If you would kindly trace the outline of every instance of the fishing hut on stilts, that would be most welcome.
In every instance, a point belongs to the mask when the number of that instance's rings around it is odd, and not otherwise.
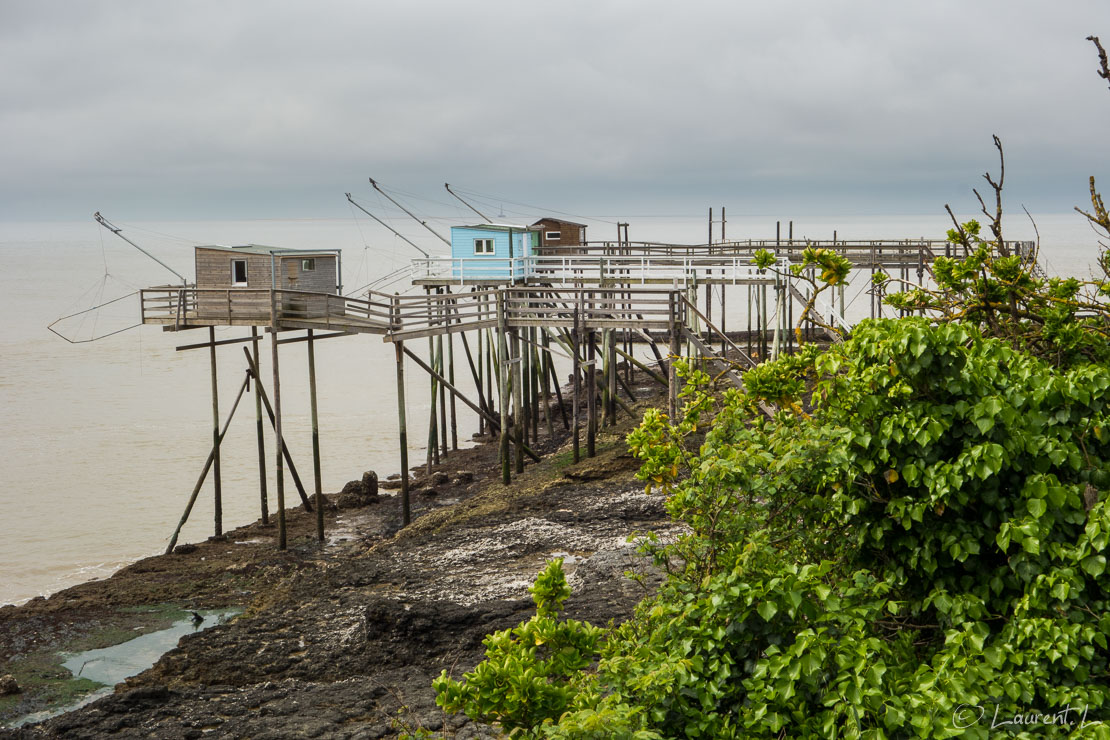
[[[215,477],[216,534],[221,534],[220,443],[235,410],[253,381],[258,445],[262,520],[268,520],[263,427],[267,417],[276,437],[278,547],[286,547],[284,466],[288,466],[303,507],[316,513],[318,539],[324,538],[314,355],[316,340],[363,334],[379,335],[395,352],[402,523],[410,522],[410,469],[405,374],[406,358],[429,378],[428,472],[458,448],[457,403],[477,413],[480,433],[498,437],[503,484],[523,472],[527,460],[538,461],[541,435],[554,439],[556,423],[571,436],[573,460],[595,455],[598,427],[615,424],[618,412],[632,414],[637,373],[668,388],[668,415],[677,416],[679,385],[674,360],[684,355],[719,366],[723,375],[739,386],[743,369],[795,348],[795,316],[813,300],[812,285],[792,271],[807,247],[824,247],[846,256],[859,271],[882,271],[901,279],[898,285],[926,284],[936,256],[951,253],[948,242],[919,239],[858,241],[794,239],[792,224],[772,240],[726,240],[724,208],[716,221],[710,209],[707,244],[686,245],[630,241],[627,223],[618,224],[616,240],[587,242],[582,224],[545,218],[530,225],[496,223],[463,201],[482,221],[452,228],[450,238],[419,222],[450,248],[450,256],[435,257],[398,234],[422,253],[401,275],[423,294],[388,294],[369,289],[355,298],[342,295],[339,250],[299,250],[257,246],[196,248],[197,285],[152,287],[141,291],[142,322],[177,331],[208,328],[208,341],[178,346],[179,350],[207,348],[211,354],[213,447],[181,521],[183,525],[210,469]],[[306,491],[282,435],[279,345],[306,344],[312,421],[314,490]],[[221,425],[215,362],[217,346],[245,343],[246,375],[226,420]],[[822,322],[808,321],[800,328],[808,341],[839,341],[827,327],[850,328],[843,284],[828,302],[814,301]],[[260,328],[271,335],[272,396],[266,392],[259,371]],[[248,336],[216,341],[216,326],[249,327]],[[554,360],[568,359],[571,370],[567,399]],[[774,252],[775,266],[761,269],[754,258],[759,249]],[[882,317],[882,297],[870,290],[870,316]],[[412,351],[412,343],[427,340],[427,360]],[[474,392],[462,392],[458,380],[468,373]],[[346,194],[350,203],[385,225]],[[371,180],[382,194],[406,210]]]

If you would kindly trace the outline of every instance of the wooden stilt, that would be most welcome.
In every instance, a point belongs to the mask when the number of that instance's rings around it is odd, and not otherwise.
[[[214,488],[214,534],[218,537],[222,535],[222,486],[220,444],[220,419],[219,414],[215,328],[209,326],[211,387],[213,423],[213,441],[214,457],[213,466]]]
[[[528,347],[529,355],[531,359],[530,367],[531,387],[531,406],[532,438],[534,442],[538,443],[539,435],[540,395],[539,385],[540,373],[540,361],[537,347],[538,333],[535,328],[530,328],[529,332],[531,340]]]
[[[530,347],[528,343],[530,336],[529,328],[524,328],[524,341],[522,346],[518,335],[520,330],[514,330],[514,339],[517,343],[513,349],[514,359],[519,361],[519,371],[514,376],[514,380],[519,377],[521,384],[522,401],[520,411],[522,432],[526,441],[529,437],[532,426],[531,422],[532,410],[531,396],[532,392],[531,355]]]
[[[523,421],[522,376],[522,367],[519,335],[516,329],[510,329],[511,351],[510,368],[512,381],[513,423],[513,432],[516,443],[515,447],[514,462],[515,472],[519,475],[524,472],[523,450],[525,429]]]
[[[264,427],[262,413],[261,386],[259,379],[255,377],[255,387],[254,391],[259,472],[261,515],[261,521],[263,525],[267,525],[269,521],[267,483],[265,456]],[[259,367],[259,354],[258,341],[251,341],[255,368]],[[258,328],[251,326],[251,333],[252,339],[258,338]]]
[[[602,330],[601,335],[601,356],[602,360],[601,383],[601,426],[607,426],[610,424],[611,412],[611,399],[609,389],[610,372],[612,368],[609,362],[609,353],[608,348],[611,337],[609,330]]]
[[[616,426],[617,386],[619,378],[619,374],[616,361],[617,339],[615,330],[609,329],[608,353],[606,359],[606,364],[608,367],[608,386],[609,408],[607,411],[609,418],[609,426]]]
[[[574,308],[573,319],[574,324],[572,336],[572,415],[573,419],[572,436],[573,462],[577,464],[580,460],[580,376],[581,372],[580,361],[581,352],[580,347],[581,331],[579,305],[575,304]]]
[[[278,448],[283,456],[306,512],[312,512],[313,510],[304,487],[294,463],[287,445],[282,441]],[[276,432],[277,428],[275,411],[258,377],[258,366],[254,364],[249,351],[244,347],[244,353],[258,384],[263,406],[267,413],[272,427]]]
[[[486,403],[484,390],[483,331],[479,329],[476,333],[476,349],[478,360],[476,368],[466,337],[466,332],[461,333],[463,344],[475,383],[480,403],[486,410],[490,410]],[[480,417],[479,424],[479,434],[484,434],[486,430],[486,420]]]
[[[545,427],[549,440],[554,440],[554,429],[551,417],[551,401],[549,387],[549,370],[552,362],[549,347],[549,338],[546,332],[541,332],[541,339],[543,347],[545,351],[540,354],[540,372],[542,379],[541,383],[542,395],[542,400],[544,412]]]
[[[553,362],[549,362],[548,369],[556,396],[556,402],[558,406],[563,424],[565,430],[569,430],[570,426],[561,391],[560,379],[559,379]]]
[[[324,512],[320,450],[316,378],[315,367],[314,334],[312,329],[307,329],[307,350],[311,424],[315,499],[316,529],[317,541],[324,542]]]
[[[184,512],[172,536],[164,554],[170,554],[176,545],[181,530],[187,521],[208,473],[212,467],[218,446],[214,444],[200,474],[188,501]],[[251,377],[249,370],[225,423],[219,433],[219,443],[225,435],[243,394],[249,385]]]
[[[509,485],[511,481],[511,465],[509,445],[510,428],[508,407],[509,403],[508,363],[506,341],[505,311],[502,294],[499,292],[496,297],[497,306],[498,336],[498,350],[499,360],[497,364],[499,384],[500,436],[499,445],[502,470],[502,481],[504,485]]]
[[[437,397],[435,378],[429,377],[430,399],[427,454],[426,459],[426,472],[430,477],[433,464],[438,465],[439,461],[437,419]],[[436,364],[435,355],[435,339],[432,335],[428,337],[429,362],[434,368]]]
[[[596,349],[595,344],[595,332],[587,328],[586,333],[587,357],[585,390],[587,394],[587,429],[586,433],[587,449],[587,457],[594,457],[596,453],[597,413]]]
[[[402,517],[402,525],[407,526],[411,521],[410,506],[410,494],[408,456],[407,423],[404,374],[404,345],[401,340],[394,343],[395,351],[399,433]]]
[[[678,296],[677,292],[672,292],[669,301],[670,347],[670,356],[668,364],[668,417],[671,424],[677,424],[677,404],[678,382],[677,370],[675,362],[679,352],[679,337],[680,329],[678,321]]]
[[[451,449],[456,452],[459,448],[458,443],[457,416],[457,410],[455,396],[451,395],[449,400]],[[449,333],[447,336],[447,377],[452,386],[455,382],[455,369],[453,343],[453,335]],[[453,318],[449,313],[448,319],[449,324]]]
[[[438,428],[440,433],[439,444],[442,459],[446,461],[448,454],[448,421],[447,417],[448,405],[445,388],[442,383],[437,382],[439,413]],[[437,338],[437,366],[441,376],[445,376],[444,337],[440,334]]]
[[[481,416],[488,414],[476,404],[468,398],[456,388],[450,384],[417,356],[407,349],[404,349],[405,353],[419,366],[424,370],[430,374],[437,375],[436,380],[457,398]],[[537,462],[541,459],[535,452],[525,444],[523,447],[523,452]],[[495,418],[490,413],[486,421],[492,426],[499,426]],[[516,437],[511,437],[510,441],[516,442]]]
[[[271,304],[271,336],[274,400],[273,404],[274,424],[277,450],[275,467],[276,481],[276,503],[278,510],[278,546],[279,550],[285,550],[287,546],[286,518],[284,502],[284,459],[283,455],[284,441],[282,430],[280,383],[276,297],[275,291],[270,290]]]
[[[464,350],[474,383],[480,407],[488,413],[493,413],[492,404],[483,390],[484,380],[482,374],[483,365],[482,360],[482,331],[478,330],[477,335],[478,342],[477,349],[479,362],[475,365],[468,341],[465,332],[460,333]],[[480,415],[479,420],[479,433],[482,433],[488,429],[488,421]]]

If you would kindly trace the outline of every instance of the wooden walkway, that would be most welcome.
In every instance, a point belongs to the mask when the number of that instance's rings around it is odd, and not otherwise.
[[[286,329],[324,329],[344,332],[382,334],[386,341],[397,341],[490,328],[543,327],[569,329],[576,324],[589,329],[667,330],[683,315],[677,306],[684,298],[683,291],[636,287],[632,289],[503,288],[461,293],[447,293],[407,296],[370,293],[365,300],[336,295],[283,290],[247,289],[201,289],[166,286],[141,290],[142,323],[160,325],[170,331],[213,326],[248,326]]]

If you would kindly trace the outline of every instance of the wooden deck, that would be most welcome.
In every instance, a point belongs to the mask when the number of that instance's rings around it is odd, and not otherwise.
[[[338,295],[279,290],[237,289],[201,289],[166,286],[141,290],[142,323],[162,325],[168,332],[210,326],[256,326],[283,329],[320,329],[382,335],[385,341],[397,341],[501,326],[508,328],[533,327],[572,328],[577,320],[581,326],[596,329],[668,330],[681,316],[682,291],[653,288],[615,289],[562,289],[515,287],[470,292],[404,296],[370,293],[367,299],[346,298]]]
[[[162,286],[140,291],[142,323],[162,325],[168,332],[210,326],[263,326],[281,329],[329,329],[355,333],[384,334],[390,330],[390,301],[381,301],[382,294],[374,294],[366,299],[351,298],[335,294],[300,291],[237,288],[225,289],[200,289],[192,287]]]

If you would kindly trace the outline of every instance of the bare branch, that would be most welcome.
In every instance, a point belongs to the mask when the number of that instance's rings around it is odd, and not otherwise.
[[[966,257],[970,255],[971,250],[969,237],[963,227],[956,218],[952,210],[948,204],[945,204],[945,209],[949,215],[955,227],[955,229],[959,237],[960,244],[964,247],[964,256]]]
[[[1085,38],[1093,42],[1098,51],[1100,63],[1100,68],[1097,72],[1100,77],[1110,82],[1110,66],[1106,52],[1103,48],[1098,37],[1093,35]]]
[[[995,182],[988,171],[983,176],[995,192],[995,211],[993,215],[987,212],[985,205],[983,205],[983,212],[991,221],[991,230],[997,240],[999,253],[1004,256],[1009,256],[1009,251],[1004,242],[1002,232],[1002,218],[1003,214],[1002,199],[1002,193],[1005,176],[1005,166],[1003,149],[1000,138],[996,135],[991,136],[999,153],[1000,165],[999,180]],[[979,203],[983,203],[981,196]]]

